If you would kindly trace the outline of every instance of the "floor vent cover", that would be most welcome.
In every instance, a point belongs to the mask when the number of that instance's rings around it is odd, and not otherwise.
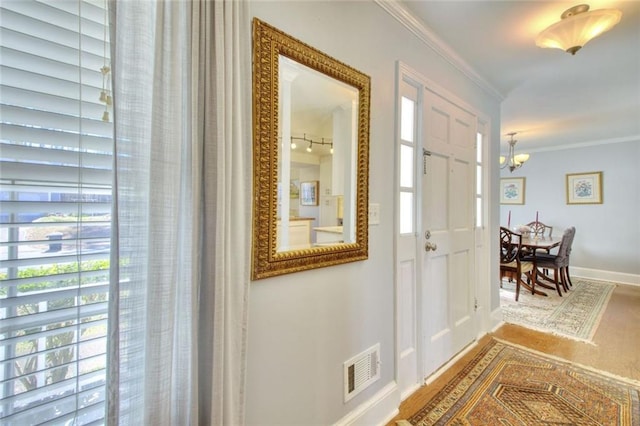
[[[377,344],[372,347],[357,355],[344,363],[344,395],[345,403],[374,382],[380,378],[380,346]]]

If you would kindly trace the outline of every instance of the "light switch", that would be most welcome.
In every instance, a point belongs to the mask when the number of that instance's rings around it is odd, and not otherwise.
[[[380,223],[380,205],[377,203],[370,203],[369,206],[369,225],[379,225]]]

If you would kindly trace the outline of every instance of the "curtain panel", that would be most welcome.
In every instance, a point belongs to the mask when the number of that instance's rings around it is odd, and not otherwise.
[[[251,162],[250,77],[250,29],[246,1],[197,1],[135,2],[110,0],[115,141],[114,156],[114,216],[110,290],[107,424],[243,424],[248,302]]]

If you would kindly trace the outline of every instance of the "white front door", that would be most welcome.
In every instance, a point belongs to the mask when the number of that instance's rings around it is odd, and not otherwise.
[[[475,147],[477,119],[473,114],[427,89],[424,93],[424,101],[422,126],[423,162],[420,209],[421,213],[418,237],[421,241],[421,281],[420,285],[423,349],[423,374],[427,377],[452,358],[475,339],[476,333],[474,308],[475,304],[474,266],[475,262],[474,246],[475,222]]]

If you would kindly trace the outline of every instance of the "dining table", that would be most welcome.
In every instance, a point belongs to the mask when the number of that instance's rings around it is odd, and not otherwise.
[[[562,239],[561,237],[539,236],[527,236],[523,235],[521,242],[521,246],[530,250],[535,253],[535,251],[539,249],[542,250],[547,251],[551,249],[560,245]]]
[[[538,280],[538,276],[535,259],[537,250],[546,252],[555,247],[559,246],[563,237],[537,236],[531,235],[527,236],[523,235],[521,241],[521,248],[531,253],[534,265],[534,281],[532,291],[535,294],[545,296],[549,296],[542,291],[535,289],[536,285],[547,289],[554,290],[555,288],[543,282]]]

